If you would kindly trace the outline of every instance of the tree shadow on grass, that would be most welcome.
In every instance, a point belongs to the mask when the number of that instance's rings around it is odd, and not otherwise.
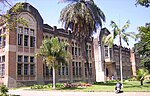
[[[81,90],[86,88],[73,87],[74,88],[57,88],[57,90]]]
[[[130,85],[128,86],[124,86],[124,88],[149,88],[150,90],[150,86],[144,85],[143,86],[139,85]]]
[[[97,82],[93,84],[96,85],[102,85],[111,86],[115,86],[116,84],[116,82]]]

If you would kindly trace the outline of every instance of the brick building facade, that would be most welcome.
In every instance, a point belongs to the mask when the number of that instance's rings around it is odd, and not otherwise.
[[[90,73],[90,77],[91,81],[95,81],[95,70],[93,45],[93,40],[89,39],[88,43],[86,45],[87,50],[85,51],[84,48],[85,47],[84,42],[80,42],[77,38],[73,36],[71,32],[67,32],[63,29],[58,29],[56,26],[52,27],[47,24],[44,24],[42,18],[37,9],[36,9],[31,5],[27,3],[24,3],[24,10],[21,11],[17,16],[18,18],[22,17],[26,19],[28,21],[29,25],[28,27],[20,24],[15,25],[15,29],[11,30],[7,29],[5,25],[0,26],[0,34],[5,34],[5,36],[0,36],[0,84],[4,84],[8,87],[14,87],[28,85],[39,84],[43,84],[47,83],[52,82],[52,72],[51,68],[50,71],[47,66],[44,65],[41,57],[35,58],[35,54],[38,50],[39,49],[43,39],[45,38],[58,37],[60,41],[65,41],[69,43],[70,45],[67,49],[72,55],[68,65],[61,64],[56,71],[56,82],[69,82],[88,81],[87,66],[85,63],[85,52],[87,52],[88,52],[89,67]]]
[[[110,34],[109,30],[107,28],[103,28],[100,33],[98,37],[94,39],[94,50],[95,60],[96,76],[96,81],[98,82],[110,80],[115,79],[120,79],[120,72],[119,55],[119,46],[115,45],[112,46],[112,48],[110,48],[106,45],[104,44],[102,39],[104,35],[106,35]],[[130,48],[122,47],[122,62],[123,78],[126,79],[133,77],[131,76],[136,76],[136,71],[140,63],[139,58],[137,58],[137,56]]]

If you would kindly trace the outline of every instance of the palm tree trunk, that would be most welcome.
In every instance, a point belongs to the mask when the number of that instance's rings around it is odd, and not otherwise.
[[[53,63],[53,89],[57,88],[56,87],[56,83],[55,76],[55,68]]]
[[[122,65],[122,47],[121,36],[121,32],[119,32],[119,40],[120,44],[119,48],[120,58],[119,60],[120,64],[120,73],[121,83],[123,83],[123,78]]]
[[[140,80],[141,86],[143,85],[143,80]]]

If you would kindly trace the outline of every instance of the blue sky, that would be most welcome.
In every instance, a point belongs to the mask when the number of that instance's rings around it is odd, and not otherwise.
[[[144,26],[146,22],[150,22],[150,8],[147,8],[139,6],[135,7],[136,0],[94,0],[97,5],[104,13],[106,17],[106,21],[107,22],[103,23],[103,27],[107,27],[111,32],[112,28],[110,26],[110,21],[112,20],[116,22],[121,27],[124,25],[127,20],[130,20],[130,26],[127,31],[138,33],[137,28],[139,26]],[[60,25],[62,24],[58,22],[60,14],[60,10],[61,12],[62,8],[64,8],[66,4],[64,4],[58,3],[58,0],[16,0],[16,2],[22,2],[26,1],[35,7],[39,12],[44,20],[44,23],[46,23],[50,25],[50,26],[54,26],[63,27]],[[128,47],[133,47],[134,42],[135,44],[134,40],[130,39],[130,46]],[[123,44],[125,43],[122,44],[125,46],[127,46]],[[117,40],[116,43],[118,43]]]

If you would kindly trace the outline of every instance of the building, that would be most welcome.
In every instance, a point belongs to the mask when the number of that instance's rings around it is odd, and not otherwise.
[[[109,30],[107,28],[103,28],[100,33],[98,37],[94,39],[94,49],[95,59],[96,81],[99,82],[103,81],[112,80],[116,79],[116,80],[120,79],[120,72],[119,55],[119,46],[115,45],[112,46],[112,48],[110,48],[106,45],[104,44],[102,39],[104,35],[106,35],[110,34]],[[131,78],[131,77],[136,75],[137,65],[138,67],[139,63],[140,62],[134,62],[138,59],[132,56],[136,56],[132,51],[131,49],[124,47],[122,47],[122,62],[123,78],[126,79]],[[139,61],[139,58],[138,60]]]
[[[45,84],[51,82],[52,82],[52,72],[51,68],[50,71],[47,66],[44,65],[41,57],[35,58],[35,54],[38,50],[39,49],[43,39],[45,38],[58,37],[60,41],[65,41],[69,43],[70,45],[66,50],[73,54],[72,55],[68,65],[60,64],[60,65],[57,70],[56,75],[56,82],[74,82],[83,81],[87,82],[89,78],[91,81],[95,81],[95,69],[94,58],[93,43],[93,39],[89,39],[85,46],[85,42],[81,42],[77,39],[79,38],[74,37],[72,33],[69,31],[66,32],[64,29],[58,29],[56,26],[52,27],[47,24],[44,24],[42,18],[37,9],[36,9],[31,5],[28,3],[23,3],[24,5],[24,9],[17,15],[17,19],[22,17],[26,19],[28,21],[29,25],[28,27],[21,24],[16,24],[15,28],[11,29],[11,30],[6,27],[5,24],[0,26],[0,78],[0,84],[4,84],[8,87],[14,87],[27,85],[40,84]],[[85,52],[89,53],[88,54],[88,60],[89,64],[88,65],[84,62],[86,62],[85,57]],[[90,74],[88,76],[88,69],[86,68],[89,68],[89,72]],[[2,36],[1,34],[5,34],[5,36]],[[86,49],[85,51],[85,47],[86,45]]]

